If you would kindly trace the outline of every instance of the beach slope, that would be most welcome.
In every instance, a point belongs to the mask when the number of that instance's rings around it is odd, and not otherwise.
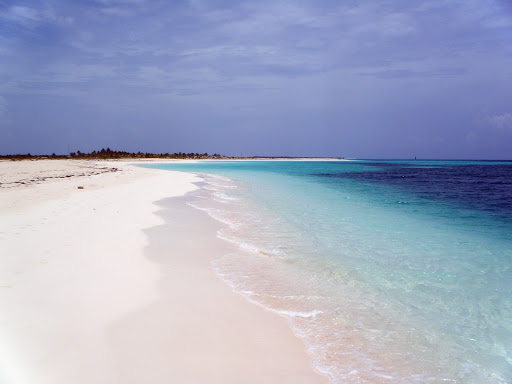
[[[259,383],[328,383],[327,378],[315,372],[302,342],[294,336],[285,319],[262,309],[236,294],[216,276],[210,265],[211,259],[229,251],[228,246],[215,237],[215,223],[204,214],[189,207],[179,198],[161,205],[154,204],[164,198],[181,196],[194,189],[197,178],[191,174],[138,168],[120,162],[100,163],[84,161],[50,160],[44,161],[0,162],[0,383],[195,383],[199,382],[220,383],[250,382]]]

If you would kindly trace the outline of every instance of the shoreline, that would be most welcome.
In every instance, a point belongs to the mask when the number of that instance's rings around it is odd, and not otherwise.
[[[148,344],[162,349],[157,357],[146,362],[152,371],[171,371],[174,379],[184,383],[208,382],[213,383],[329,383],[329,378],[313,369],[312,357],[308,354],[304,341],[293,333],[286,317],[277,315],[248,300],[245,296],[233,290],[212,268],[211,262],[229,253],[237,252],[237,247],[218,238],[217,231],[222,225],[207,214],[188,205],[191,197],[187,195],[165,199],[157,202],[161,209],[156,213],[164,220],[163,224],[144,230],[150,239],[146,254],[151,261],[158,263],[163,274],[158,284],[160,295],[158,300],[124,318],[111,329],[111,335],[120,351],[124,352],[131,361],[129,370],[124,372],[123,383],[141,383],[143,378],[137,376],[138,360],[129,352]],[[165,334],[153,333],[150,337],[128,338],[123,335],[140,335],[141,324],[157,321],[172,325]],[[184,284],[193,289],[182,292]],[[152,383],[161,382],[156,378],[151,378]],[[173,356],[170,361],[162,356]]]
[[[328,379],[314,370],[302,342],[292,332],[285,319],[252,304],[219,279],[205,258],[211,257],[212,246],[193,251],[186,261],[201,264],[194,266],[181,264],[181,271],[190,273],[188,281],[168,278],[180,270],[179,263],[159,259],[168,249],[154,246],[154,242],[174,236],[176,246],[178,240],[199,244],[205,236],[215,236],[215,230],[205,224],[208,218],[202,217],[186,230],[183,223],[177,223],[166,236],[155,237],[153,233],[167,227],[175,205],[164,221],[159,201],[170,196],[182,196],[195,188],[196,177],[189,173],[154,170],[128,165],[139,162],[94,162],[92,168],[115,164],[116,171],[89,174],[76,165],[77,160],[44,160],[29,163],[29,168],[43,176],[49,171],[43,165],[63,165],[65,169],[53,178],[9,188],[0,186],[0,254],[5,255],[0,262],[0,336],[3,341],[0,351],[0,381],[7,383],[94,383],[139,382],[150,376],[153,383],[172,380],[166,353],[179,363],[186,356],[210,356],[217,364],[204,363],[218,374],[218,382],[238,382],[243,375],[252,375],[260,362],[267,357],[258,374],[269,382],[283,382],[285,376],[292,382],[328,383]],[[167,300],[175,300],[184,309],[210,305],[198,320],[194,311],[189,309],[188,320],[180,323],[186,316],[165,305],[136,326],[137,332],[123,333],[128,319]],[[176,345],[169,336],[193,322],[204,331],[196,342],[196,351],[186,355],[191,335]],[[213,346],[226,344],[214,334],[216,329],[223,329],[234,347],[220,360],[205,352],[208,340],[216,340]],[[253,344],[268,352],[254,355],[240,347],[240,338],[250,330],[254,330]],[[209,301],[202,301],[199,292],[192,298],[182,294],[198,288],[204,278],[203,294],[219,293]],[[241,362],[238,379],[227,374],[229,358]],[[19,171],[10,161],[7,167],[0,163],[0,180]],[[184,383],[199,371],[196,361],[188,360],[196,371],[188,370],[179,380]],[[225,318],[227,312],[216,308],[215,299],[221,300],[237,317]],[[178,297],[165,287],[170,281],[177,284]],[[193,215],[190,210],[182,216],[182,222]],[[267,353],[286,349],[282,356]],[[190,235],[194,228],[203,234]],[[217,245],[212,248],[225,249],[226,245]],[[234,328],[242,331],[236,338]],[[158,321],[167,315],[168,322]]]

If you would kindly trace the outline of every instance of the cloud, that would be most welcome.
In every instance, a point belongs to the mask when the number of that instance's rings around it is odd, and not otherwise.
[[[393,69],[370,72],[358,73],[358,75],[363,76],[369,76],[374,77],[380,79],[388,79],[431,78],[438,78],[453,77],[463,75],[467,72],[462,68],[441,68],[437,69],[421,71],[405,69]]]
[[[510,113],[492,115],[486,111],[503,111],[503,101],[511,97],[510,69],[504,65],[510,61],[510,39],[502,0],[426,0],[421,2],[368,0],[295,2],[287,0],[262,0],[254,2],[227,2],[203,0],[164,1],[124,0],[41,0],[0,1],[0,94],[4,96],[2,113],[5,119],[9,100],[9,117],[15,126],[29,131],[39,124],[53,131],[74,125],[71,110],[95,123],[107,116],[119,117],[118,105],[133,105],[129,112],[143,120],[168,121],[169,116],[175,119],[177,132],[183,126],[207,126],[211,123],[231,129],[248,119],[241,112],[234,117],[233,111],[252,111],[251,127],[275,126],[277,131],[297,126],[305,132],[319,126],[336,133],[337,138],[364,147],[366,139],[350,127],[362,127],[368,132],[385,131],[390,143],[413,126],[426,147],[437,136],[447,139],[441,147],[447,149],[455,136],[481,147],[486,134],[500,136],[506,130],[511,131]],[[127,119],[126,124],[136,126],[137,119]],[[482,104],[488,109],[474,117]],[[478,132],[480,141],[467,132]]]
[[[16,23],[25,27],[30,27],[37,24],[41,19],[40,14],[36,9],[24,6],[11,6],[7,11],[2,13],[0,16],[4,19],[11,22]]]
[[[110,5],[115,4],[129,4],[127,5],[134,4],[142,4],[146,2],[146,0],[98,0],[95,2],[102,4]]]
[[[134,11],[118,7],[106,7],[102,9],[101,8],[101,13],[108,16],[125,17],[130,17],[134,15]]]
[[[12,6],[5,11],[0,13],[0,19],[4,20],[12,25],[19,26],[28,29],[32,29],[46,23],[64,26],[72,25],[76,18],[67,15],[63,16],[57,14],[49,2],[43,8],[39,9],[26,6]]]
[[[512,114],[507,112],[502,114],[498,115],[487,116],[486,119],[487,123],[492,127],[503,131],[511,131],[512,133]]]
[[[49,5],[45,5],[47,6],[41,11],[41,15],[42,21],[64,27],[71,26],[75,22],[76,18],[72,16],[66,15],[59,15],[54,8]]]
[[[374,6],[363,8],[359,7],[353,8],[350,13],[353,17],[362,21],[362,23],[352,24],[351,32],[358,34],[369,34],[387,38],[393,38],[414,33],[417,28],[415,19],[410,15],[403,13],[389,11],[385,12],[379,7]]]

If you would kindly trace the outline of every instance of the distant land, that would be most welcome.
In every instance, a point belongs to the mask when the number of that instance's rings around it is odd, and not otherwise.
[[[123,151],[118,151],[108,148],[97,151],[96,150],[89,153],[82,153],[82,151],[72,152],[68,155],[57,155],[53,153],[50,155],[33,155],[29,153],[25,154],[0,155],[0,159],[7,160],[25,160],[29,159],[33,160],[42,159],[114,159],[136,159],[155,158],[178,159],[286,159],[309,158],[307,157],[273,156],[227,156],[215,153],[216,154],[211,155],[207,153],[184,153],[180,152],[176,153],[144,153],[140,151],[136,153]]]
[[[124,151],[111,150],[110,148],[95,151],[88,153],[84,153],[80,151],[72,152],[68,155],[57,155],[53,153],[50,155],[33,155],[29,153],[25,154],[0,155],[0,159],[20,160],[31,159],[105,159],[144,158],[159,158],[182,159],[211,159],[228,158],[219,154],[210,155],[207,153],[184,153],[180,152],[176,153],[149,153],[139,152],[135,153]]]

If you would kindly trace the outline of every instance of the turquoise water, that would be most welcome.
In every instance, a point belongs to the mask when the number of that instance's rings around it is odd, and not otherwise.
[[[155,168],[193,172],[204,178],[201,188],[190,197],[190,205],[203,210],[224,224],[217,236],[237,245],[239,251],[213,261],[214,270],[237,291],[268,309],[287,316],[294,331],[305,340],[317,369],[329,375],[334,383],[512,383],[512,162],[376,161],[315,162],[269,161],[222,161],[187,164],[150,165]]]

